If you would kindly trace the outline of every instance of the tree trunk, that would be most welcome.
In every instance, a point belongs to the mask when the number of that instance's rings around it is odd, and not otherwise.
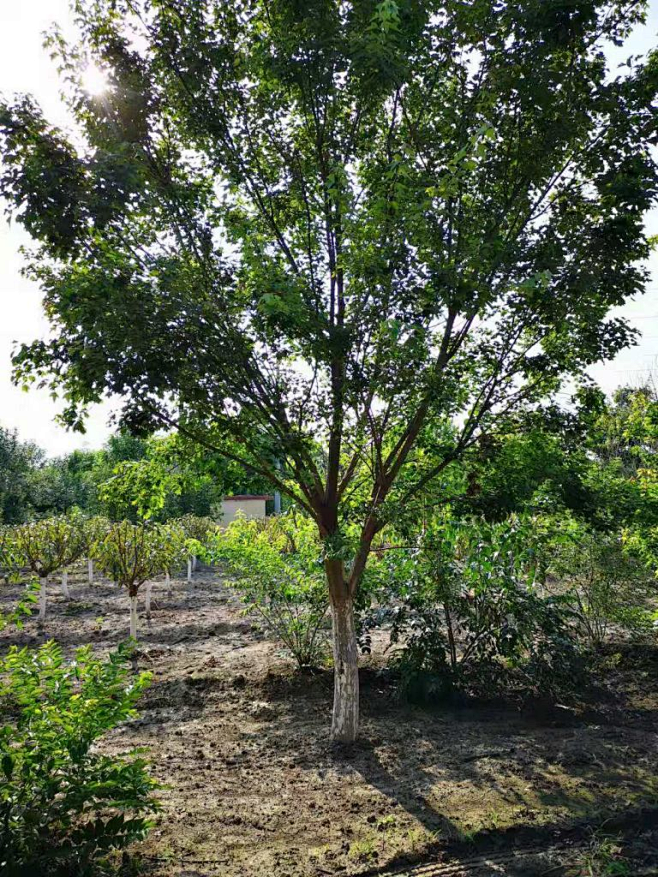
[[[167,589],[167,593],[170,597],[171,593],[171,581],[170,572],[167,570],[165,574],[165,581]]]
[[[68,584],[68,574],[66,571],[62,573],[61,582],[61,588],[63,595],[66,600],[70,600],[70,594]]]
[[[342,561],[328,559],[325,563],[331,601],[333,629],[334,683],[334,697],[332,718],[331,737],[336,742],[349,744],[355,741],[358,733],[359,711],[358,647],[355,627],[353,598],[348,589]]]
[[[197,558],[194,554],[192,557],[192,570],[195,571],[197,570]]]
[[[190,558],[188,558],[187,565],[187,581],[188,583],[192,581],[192,562]]]
[[[47,581],[46,577],[41,577],[38,619],[39,623],[45,622],[47,605]]]
[[[137,594],[130,594],[130,638],[137,640]]]
[[[148,582],[146,586],[145,593],[145,609],[147,618],[150,620],[151,616],[151,600],[153,584],[152,582]]]
[[[88,584],[92,584],[94,580],[94,571],[93,560],[89,558],[88,563]]]

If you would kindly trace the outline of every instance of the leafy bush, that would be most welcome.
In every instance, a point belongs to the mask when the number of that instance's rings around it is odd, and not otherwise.
[[[516,519],[500,524],[489,524],[480,520],[456,522],[445,518],[430,526],[413,549],[400,556],[395,551],[387,552],[391,583],[396,593],[385,598],[389,608],[380,614],[392,621],[392,641],[402,645],[394,654],[392,663],[400,672],[403,691],[411,700],[428,701],[456,688],[479,696],[504,689],[524,694],[562,695],[578,681],[580,661],[571,620],[572,613],[565,597],[540,597],[534,586],[536,554],[528,525]]]
[[[559,581],[568,587],[568,595],[573,605],[580,635],[596,646],[601,645],[613,626],[633,635],[648,633],[652,627],[653,614],[647,607],[649,597],[656,592],[656,584],[629,538],[626,545],[620,535],[588,531],[583,527],[577,526],[569,539],[562,542],[556,554],[552,568]]]
[[[226,563],[232,572],[237,574],[236,584],[247,604],[247,611],[254,610],[288,649],[301,669],[318,666],[326,652],[328,601],[320,548],[313,523],[290,513],[262,520],[250,520],[239,517],[215,537],[215,556]]]
[[[4,724],[0,729],[0,763],[3,779],[0,789],[0,872],[10,877],[86,874],[98,857],[144,836],[151,824],[146,815],[157,809],[153,793],[157,784],[148,774],[144,760],[138,757],[111,757],[91,751],[93,743],[118,723],[135,715],[134,705],[149,682],[150,674],[129,677],[126,651],[121,648],[104,661],[94,658],[89,647],[78,649],[74,662],[65,663],[59,646],[50,641],[35,651],[12,648],[1,663],[0,707]]]
[[[210,517],[199,516],[191,514],[188,514],[176,519],[175,523],[181,527],[187,538],[196,542],[203,546],[216,528],[216,522]]]

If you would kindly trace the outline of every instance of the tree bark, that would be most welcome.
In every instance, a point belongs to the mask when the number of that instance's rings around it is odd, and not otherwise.
[[[137,594],[130,594],[130,638],[137,640]]]
[[[165,574],[165,581],[167,588],[167,593],[170,597],[171,593],[171,581],[170,572],[167,570]]]
[[[88,563],[88,584],[92,584],[94,580],[94,571],[93,560],[89,558]]]
[[[151,617],[151,601],[153,584],[152,582],[148,582],[145,589],[145,609],[147,618],[150,619]]]
[[[188,583],[192,581],[192,563],[191,558],[188,558],[187,563],[187,581]]]
[[[354,618],[353,597],[345,580],[343,561],[327,559],[325,565],[329,587],[333,626],[334,686],[334,696],[331,731],[331,737],[336,742],[349,744],[354,742],[358,736],[359,714],[359,693],[358,648]]]
[[[63,595],[66,600],[70,600],[70,594],[68,584],[68,572],[64,571],[61,578],[61,588]]]

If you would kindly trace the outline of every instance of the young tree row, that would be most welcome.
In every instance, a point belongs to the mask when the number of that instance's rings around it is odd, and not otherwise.
[[[141,586],[146,585],[146,614],[151,616],[151,591],[154,578],[163,574],[170,581],[171,571],[187,562],[189,581],[192,573],[192,558],[204,553],[207,540],[215,526],[211,520],[187,516],[172,524],[134,524],[128,521],[112,523],[102,518],[85,519],[77,515],[40,520],[19,526],[0,528],[0,568],[7,579],[27,568],[39,581],[39,623],[45,622],[47,609],[47,584],[55,574],[60,574],[63,594],[69,600],[68,570],[84,557],[88,558],[90,584],[93,579],[93,563],[127,593],[130,600],[130,637],[137,638],[137,597]]]

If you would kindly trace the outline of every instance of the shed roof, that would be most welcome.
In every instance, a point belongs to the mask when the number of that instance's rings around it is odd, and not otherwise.
[[[275,498],[271,495],[259,495],[242,494],[238,495],[225,496],[223,497],[224,501],[233,501],[256,500],[272,501]]]

